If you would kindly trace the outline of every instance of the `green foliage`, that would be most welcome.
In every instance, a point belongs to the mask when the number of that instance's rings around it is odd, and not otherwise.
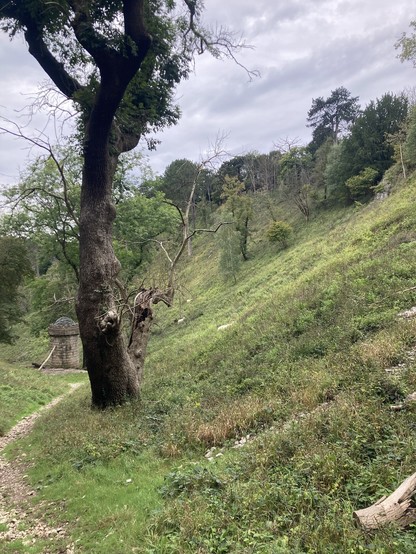
[[[138,189],[145,195],[151,196],[151,194],[145,194],[149,189],[153,190],[157,181],[157,177],[155,177],[146,157],[140,152],[133,151],[120,155],[113,179],[113,201],[117,206],[122,202],[137,193]]]
[[[250,198],[244,191],[244,184],[234,177],[226,176],[224,182],[221,198],[225,200],[224,205],[224,209],[230,212],[235,223],[235,228],[239,236],[240,250],[244,260],[248,260],[248,252],[249,224],[253,214],[252,207],[252,203]]]
[[[174,498],[184,494],[188,494],[195,491],[198,491],[202,493],[221,488],[223,486],[223,482],[215,476],[216,475],[205,466],[192,464],[188,466],[172,472],[166,475],[165,479],[165,483],[161,490],[162,495],[168,498]]]
[[[416,388],[415,370],[416,319],[401,319],[396,314],[415,305],[416,214],[413,208],[416,183],[414,179],[399,187],[383,202],[371,203],[359,209],[334,207],[318,212],[307,227],[299,224],[301,217],[289,202],[276,207],[282,220],[289,213],[297,238],[290,249],[282,250],[276,265],[275,247],[264,240],[269,215],[262,195],[252,197],[253,214],[259,226],[253,229],[252,256],[240,267],[237,284],[221,280],[218,270],[217,234],[194,240],[194,256],[180,268],[182,286],[176,306],[155,314],[157,332],[151,339],[141,400],[103,413],[90,410],[87,394],[82,391],[41,420],[32,436],[14,449],[13,456],[25,454],[33,463],[29,478],[38,491],[35,507],[65,502],[65,510],[52,510],[47,515],[59,526],[66,520],[68,535],[80,550],[93,553],[134,551],[139,553],[254,552],[259,554],[373,552],[384,554],[414,552],[415,528],[404,530],[391,526],[369,536],[355,526],[351,513],[392,492],[414,470],[415,462],[413,410],[391,411],[390,403],[400,401]],[[213,445],[213,461],[204,458]],[[176,322],[180,316],[186,319],[180,326]]]
[[[117,111],[117,121],[121,131],[130,134],[137,132],[146,134],[153,130],[176,123],[179,117],[179,109],[174,105],[173,90],[179,81],[187,76],[189,69],[189,57],[192,51],[192,44],[183,44],[186,55],[180,55],[176,47],[183,31],[184,20],[183,15],[175,14],[173,3],[169,0],[150,0],[144,4],[147,31],[153,38],[150,51],[132,80]],[[73,98],[86,120],[92,107],[98,79],[96,65],[91,55],[83,48],[74,35],[71,23],[73,13],[66,3],[48,4],[46,10],[42,1],[22,0],[17,7],[9,2],[0,2],[0,22],[3,30],[9,33],[12,37],[26,29],[28,21],[34,20],[46,46],[71,76],[82,76],[82,87],[74,86]],[[130,37],[124,35],[124,27],[113,24],[122,16],[122,3],[104,0],[90,4],[88,11],[88,19],[93,26],[83,38],[87,40],[94,40],[95,33],[106,41],[106,48],[111,49],[118,54],[131,54],[136,49]],[[66,86],[72,86],[73,82],[68,82]],[[199,9],[196,16],[199,20]]]
[[[73,273],[66,265],[55,260],[42,275],[30,280],[25,287],[25,292],[30,308],[29,312],[26,317],[26,321],[30,327],[32,333],[37,336],[45,332],[50,324],[54,323],[58,318],[64,315],[76,320],[75,307],[75,302],[77,286],[77,282]]]
[[[266,154],[260,154],[256,152],[252,152],[244,155],[236,156],[224,162],[219,169],[217,179],[218,183],[223,186],[226,177],[234,177],[244,184],[245,190],[255,192],[261,190],[272,190],[276,188],[278,184],[278,164],[281,154],[277,149]]]
[[[367,167],[361,171],[358,175],[351,177],[345,182],[346,186],[350,192],[350,194],[353,199],[357,199],[365,197],[372,193],[372,190],[377,180],[379,174],[377,170],[371,167]]]
[[[219,249],[220,253],[219,260],[219,269],[221,273],[226,280],[230,279],[235,283],[237,279],[237,276],[241,266],[242,261],[240,245],[240,236],[237,230],[231,225],[223,225],[219,232]],[[224,217],[227,217],[227,214],[223,212]]]
[[[340,167],[338,171],[341,180],[345,182],[351,177],[357,175],[367,167],[371,167],[378,171],[379,179],[394,162],[394,149],[388,140],[388,136],[396,133],[407,118],[408,102],[404,95],[398,96],[388,93],[377,100],[371,102],[357,119],[352,127],[350,136],[344,139],[340,153]]]
[[[22,306],[19,302],[20,297],[19,292],[19,288],[25,277],[31,274],[31,267],[26,246],[23,241],[12,237],[3,237],[0,237],[0,342],[10,342],[12,338],[11,326],[19,320],[22,313]]]
[[[32,262],[38,274],[43,275],[57,259],[63,266],[60,273],[65,274],[68,269],[73,272],[73,276],[77,281],[79,268],[79,233],[78,229],[82,161],[76,149],[70,146],[57,149],[54,160],[50,157],[40,157],[28,167],[20,183],[6,190],[5,194],[9,202],[16,205],[13,213],[3,215],[1,222],[2,230],[31,241]],[[159,194],[153,194],[153,198],[146,198],[137,186],[137,180],[148,180],[150,171],[139,154],[130,154],[121,157],[113,181],[113,197],[120,213],[115,225],[116,229],[115,236],[121,257],[127,258],[126,276],[131,276],[132,271],[138,267],[142,260],[148,261],[150,248],[148,241],[168,228],[168,208],[162,204],[164,198]],[[131,250],[125,252],[128,243],[135,244]],[[57,294],[58,299],[63,295]]]
[[[169,237],[175,234],[178,223],[178,213],[172,206],[166,204],[162,193],[158,192],[149,198],[143,195],[140,189],[136,190],[130,196],[119,203],[117,216],[114,229],[114,245],[116,254],[122,265],[122,273],[125,280],[129,281],[136,276],[149,264],[156,250],[154,240],[163,235]]]
[[[50,157],[38,157],[26,170],[20,183],[8,189],[5,194],[9,202],[17,207],[10,215],[4,215],[2,219],[2,226],[5,231],[26,239],[32,243],[32,250],[35,255],[33,261],[37,273],[43,273],[55,258],[68,265],[77,276],[78,268],[78,231],[77,220],[79,213],[81,169],[80,159],[73,148],[68,148],[57,152],[56,164]],[[60,170],[66,175],[64,183]]]
[[[267,231],[267,235],[270,241],[280,243],[283,247],[287,246],[287,241],[293,231],[293,229],[291,225],[284,221],[274,221],[270,226]]]
[[[406,131],[406,137],[403,149],[404,153],[404,159],[406,164],[413,170],[416,166],[416,108],[415,106],[410,110],[407,122]]]
[[[358,116],[360,109],[358,102],[358,97],[352,97],[350,92],[344,87],[340,87],[330,92],[330,96],[326,99],[320,97],[312,100],[312,105],[308,113],[308,125],[314,129],[313,134],[313,140],[311,145],[314,152],[329,138],[333,143],[337,143],[341,135],[345,133]]]
[[[165,193],[166,197],[181,209],[185,211],[194,184],[196,184],[193,201],[194,208],[205,200],[209,202],[218,202],[218,183],[214,173],[206,168],[187,159],[178,159],[170,163],[165,170],[158,185],[158,189]]]
[[[196,192],[198,197],[201,179],[200,170],[197,164],[187,159],[179,159],[170,163],[165,170],[160,186],[160,190],[165,194],[168,199],[184,210],[188,202],[191,191],[195,182],[198,181],[198,184]]]
[[[280,157],[279,165],[281,176],[281,189],[286,198],[290,198],[308,222],[310,214],[311,207],[312,185],[311,187],[312,177],[313,159],[310,150],[306,147],[294,147]]]
[[[331,154],[336,146],[330,138],[328,137],[314,153],[312,177],[313,184],[317,191],[322,191],[321,197],[323,196],[322,200],[326,201],[328,199],[329,193],[326,177],[326,172]],[[310,144],[307,148],[311,148]]]
[[[81,160],[75,148],[69,147],[58,149],[55,159],[40,157],[28,167],[20,183],[4,192],[9,202],[16,205],[12,213],[3,215],[1,221],[2,232],[18,236],[30,246],[30,262],[34,266],[36,277],[28,283],[26,290],[31,312],[28,318],[32,331],[38,334],[64,313],[75,319],[75,300],[78,277],[79,255],[78,230],[81,172]],[[114,177],[113,197],[118,209],[118,215],[114,227],[114,247],[123,267],[122,277],[128,283],[149,264],[156,251],[155,238],[162,236],[174,236],[179,218],[175,209],[165,203],[163,194],[152,188],[152,194],[145,196],[137,185],[137,181],[143,180],[149,184],[150,171],[139,154],[123,155]]]
[[[282,177],[288,180],[290,184],[295,185],[298,183],[305,184],[305,182],[309,182],[308,174],[310,166],[312,162],[312,156],[306,147],[293,147],[280,158],[279,165],[282,173]]]
[[[344,154],[345,142],[343,141],[337,144],[334,144],[328,153],[327,162],[324,171],[324,180],[328,198],[339,200],[345,199],[347,192],[344,187],[345,181],[345,175],[347,174],[346,163],[347,158]]]
[[[412,34],[408,37],[406,33],[403,33],[401,38],[396,42],[396,48],[401,50],[399,56],[402,62],[407,61],[411,61],[416,68],[416,20],[410,21],[410,26],[413,30]]]

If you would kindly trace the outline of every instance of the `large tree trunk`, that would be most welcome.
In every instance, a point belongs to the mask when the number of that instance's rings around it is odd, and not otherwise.
[[[53,20],[49,21],[32,9],[35,2],[2,2],[2,18],[10,18],[12,33],[22,28],[31,53],[66,98],[74,101],[82,115],[82,125],[85,129],[84,160],[79,229],[80,239],[79,289],[76,307],[86,363],[91,383],[93,405],[102,408],[121,403],[127,399],[138,395],[146,347],[152,319],[151,304],[160,300],[167,302],[172,295],[170,285],[165,299],[160,293],[141,297],[133,308],[133,332],[129,347],[123,337],[120,318],[120,307],[117,303],[116,282],[119,265],[112,248],[112,227],[115,216],[115,209],[112,203],[112,181],[118,156],[136,147],[141,134],[155,118],[151,111],[157,105],[149,98],[151,109],[143,109],[142,94],[147,95],[146,85],[140,90],[141,83],[156,83],[167,62],[168,57],[174,55],[175,47],[170,37],[160,51],[160,41],[170,18],[169,10],[155,9],[145,0],[124,0],[114,3],[114,31],[102,28],[100,14],[89,8],[92,3],[84,0],[75,0],[57,4],[50,12]],[[187,55],[195,51],[209,49],[212,45],[229,53],[234,48],[226,33],[220,33],[218,39],[202,33],[197,25],[198,13],[196,2],[185,0],[189,16],[188,29],[183,33],[184,45],[184,60],[190,61]],[[179,74],[161,77],[165,90],[161,92],[160,112],[156,118],[159,124],[174,120],[175,116],[170,115],[170,90],[187,73],[180,61],[172,63]],[[83,57],[79,69],[63,62],[69,48],[63,47],[58,55],[47,46],[59,37],[63,28],[67,34],[67,44],[82,48],[87,59]],[[138,87],[123,105],[123,99],[133,79],[142,68],[141,81],[134,85]],[[153,40],[145,25],[149,19],[153,24],[149,27],[159,36],[153,55],[149,56]],[[82,66],[87,73],[84,86],[76,78]],[[172,264],[172,270],[185,245],[186,240]],[[75,70],[72,76],[67,69],[66,64]],[[200,47],[194,45],[194,38],[200,43]],[[175,37],[180,39],[180,30]]]
[[[115,282],[120,266],[113,250],[112,241],[112,228],[115,215],[115,209],[112,202],[111,191],[112,172],[108,157],[105,152],[98,172],[89,170],[87,158],[85,163],[81,203],[80,230],[80,279],[77,304],[77,312],[87,368],[91,385],[93,406],[101,408],[122,403],[131,397],[136,397],[139,393],[139,376],[129,356],[121,328],[121,323],[116,303]]]
[[[117,162],[117,157],[110,157],[107,144],[97,139],[86,145],[81,201],[80,224],[80,275],[77,305],[77,312],[86,365],[90,380],[92,395],[92,406],[100,408],[104,408],[122,403],[139,395],[145,357],[153,316],[152,305],[161,301],[170,306],[173,298],[173,290],[170,286],[166,292],[156,289],[142,290],[135,297],[132,309],[131,332],[128,344],[123,334],[117,276],[120,269],[120,265],[113,250],[112,239],[113,222],[116,214],[112,198],[112,181]]]
[[[120,153],[136,146],[140,135],[136,134],[129,138],[118,134],[114,122],[115,115],[127,87],[145,56],[150,43],[148,37],[143,37],[140,30],[137,46],[141,48],[142,55],[136,59],[101,58],[100,49],[96,55],[101,62],[100,71],[102,79],[95,97],[95,101],[86,121],[80,217],[80,276],[77,303],[77,313],[84,354],[92,391],[92,406],[101,408],[124,403],[127,399],[139,396],[142,366],[138,372],[129,355],[122,331],[116,281],[120,266],[113,249],[113,224],[116,212],[112,199],[112,183]],[[126,2],[133,9],[142,9],[142,2]],[[130,26],[131,22],[127,17],[126,24]]]

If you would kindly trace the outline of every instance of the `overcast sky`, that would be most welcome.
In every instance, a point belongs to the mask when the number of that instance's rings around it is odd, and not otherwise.
[[[197,161],[219,133],[228,133],[227,148],[233,155],[249,151],[269,152],[279,140],[287,138],[308,142],[312,133],[306,126],[306,117],[313,98],[326,97],[336,88],[344,86],[359,98],[362,106],[386,92],[397,92],[416,86],[416,72],[411,63],[400,64],[394,44],[404,31],[409,31],[409,23],[415,16],[411,0],[255,0],[205,0],[206,19],[210,24],[220,23],[243,33],[247,43],[254,47],[238,53],[238,60],[249,69],[258,70],[262,76],[250,81],[243,69],[230,60],[219,61],[204,55],[197,59],[194,74],[177,88],[177,99],[183,115],[177,126],[166,130],[156,137],[162,141],[156,152],[150,153],[150,164],[160,174],[170,162],[178,158],[186,158]],[[0,115],[13,119],[22,117],[19,112],[30,100],[45,77],[27,52],[22,37],[10,42],[6,37],[0,36],[1,85],[0,90]],[[8,136],[0,136],[0,184],[16,180],[19,169],[24,169],[29,153],[22,144]],[[42,129],[44,118],[36,118],[32,125]],[[50,125],[48,131],[54,143],[53,129]]]

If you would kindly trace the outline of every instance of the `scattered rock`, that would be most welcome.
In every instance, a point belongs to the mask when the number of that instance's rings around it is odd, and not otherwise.
[[[205,457],[209,462],[213,462],[215,459],[216,458],[222,457],[223,455],[224,448],[222,448],[219,450],[216,448],[218,447],[213,446],[206,452]]]
[[[416,402],[416,392],[410,393],[412,394],[407,395],[404,401],[405,403],[409,403]]]
[[[413,307],[400,313],[397,316],[405,319],[408,319],[416,317],[416,306]]]
[[[229,322],[231,323],[221,325],[217,327],[218,332],[219,331],[224,330],[230,327],[235,323],[233,322]]]
[[[250,440],[251,439],[251,435],[249,434],[236,441],[235,442],[232,448],[236,449],[241,448],[247,444]]]

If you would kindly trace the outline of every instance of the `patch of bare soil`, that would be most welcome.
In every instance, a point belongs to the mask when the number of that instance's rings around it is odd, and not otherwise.
[[[53,543],[62,542],[65,538],[65,531],[64,527],[54,528],[50,527],[43,521],[35,517],[29,499],[36,494],[34,490],[30,488],[26,481],[25,468],[23,460],[18,460],[12,464],[3,457],[2,452],[6,446],[15,440],[29,434],[33,427],[35,422],[43,413],[58,404],[66,395],[65,393],[31,415],[24,418],[4,436],[0,438],[0,522],[1,528],[7,527],[8,529],[0,532],[0,546],[2,541],[8,541],[21,540],[26,545],[34,544],[38,539],[51,540],[51,548],[45,549],[44,554],[52,553],[57,554],[71,554],[75,552],[73,543],[60,548],[53,547]],[[71,384],[71,392],[77,389],[81,383]]]

